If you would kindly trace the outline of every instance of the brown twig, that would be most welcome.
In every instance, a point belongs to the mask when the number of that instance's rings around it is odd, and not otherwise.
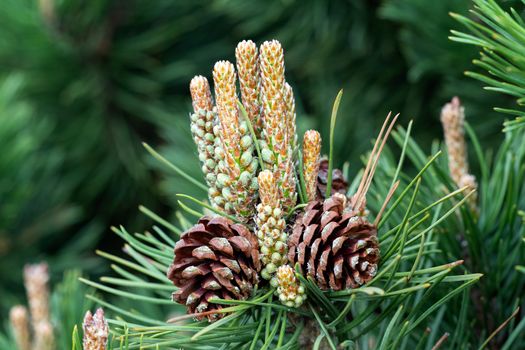
[[[506,327],[511,320],[519,314],[520,307],[516,307],[518,308],[512,313],[510,317],[505,320],[500,326],[496,328],[497,329],[490,334],[490,335],[481,346],[479,349],[484,349],[497,334]]]
[[[444,333],[438,341],[432,348],[431,350],[435,350],[439,349],[444,342],[448,339],[449,335],[449,333],[447,332],[445,333]]]

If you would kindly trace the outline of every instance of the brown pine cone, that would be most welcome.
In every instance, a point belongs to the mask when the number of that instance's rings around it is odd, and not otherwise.
[[[235,224],[229,219],[222,217],[204,217],[199,220],[198,224],[185,232],[175,246],[175,258],[167,273],[167,277],[180,289],[173,293],[173,300],[188,307],[188,313],[198,313],[222,309],[221,305],[207,302],[209,299],[216,298],[235,300],[242,300],[250,296],[254,286],[258,283],[258,273],[260,266],[257,238],[244,226],[240,224]],[[218,313],[206,313],[207,318],[211,321],[221,318],[224,314]],[[197,316],[199,320],[205,316]]]
[[[356,288],[371,280],[377,272],[377,264],[379,260],[379,246],[376,227],[364,217],[359,215],[346,206],[346,196],[337,194],[323,201],[312,201],[304,208],[304,212],[298,216],[288,241],[289,252],[288,257],[292,264],[298,263],[305,274],[312,277],[320,288],[324,290],[328,289],[337,290]]]
[[[317,179],[317,200],[325,199],[326,187],[327,187],[328,167],[329,164],[328,159],[325,158],[320,161],[318,174]],[[342,171],[339,169],[332,169],[332,184],[331,195],[338,193],[346,195],[348,188],[348,183],[345,178]]]

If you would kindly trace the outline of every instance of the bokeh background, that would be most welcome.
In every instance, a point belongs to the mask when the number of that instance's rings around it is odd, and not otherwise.
[[[388,111],[401,112],[401,124],[414,120],[414,138],[427,145],[441,134],[439,107],[456,94],[462,99],[467,109],[467,116],[487,145],[499,139],[502,118],[491,107],[509,104],[499,95],[484,91],[480,83],[464,76],[477,54],[476,49],[448,41],[449,29],[461,27],[447,13],[468,14],[469,0],[273,0],[268,1],[220,0],[207,1],[141,0],[1,0],[0,11],[0,309],[3,320],[10,305],[23,300],[22,267],[27,262],[49,261],[54,281],[61,279],[64,272],[73,267],[93,277],[105,269],[93,252],[99,247],[116,253],[121,243],[110,231],[109,226],[124,224],[131,231],[142,231],[148,223],[139,212],[138,206],[143,205],[164,216],[173,217],[177,204],[173,194],[185,188],[181,178],[169,172],[150,157],[141,144],[144,140],[195,177],[201,176],[189,130],[190,102],[188,84],[193,75],[201,74],[210,77],[214,62],[220,59],[233,60],[236,43],[246,38],[259,43],[274,38],[281,41],[285,49],[287,79],[295,90],[300,132],[314,127],[326,135],[332,102],[339,89],[345,88],[336,131],[336,165],[348,160],[353,173],[361,166],[359,155],[370,147],[370,140]]]

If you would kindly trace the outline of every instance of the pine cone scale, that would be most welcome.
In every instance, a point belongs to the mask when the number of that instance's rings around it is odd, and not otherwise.
[[[220,237],[215,237],[211,239],[209,243],[212,248],[217,251],[221,251],[223,253],[228,255],[229,256],[233,256],[233,248],[228,240],[228,239]]]

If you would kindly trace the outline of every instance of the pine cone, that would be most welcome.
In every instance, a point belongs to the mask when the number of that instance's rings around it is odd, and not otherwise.
[[[298,217],[288,241],[289,252],[288,257],[292,265],[298,263],[305,274],[312,277],[321,289],[327,289],[338,290],[356,288],[372,279],[376,272],[379,259],[379,247],[376,227],[354,211],[346,206],[346,196],[337,194],[323,201],[313,201],[309,203]]]
[[[199,220],[199,223],[184,233],[175,247],[175,258],[167,273],[168,278],[180,289],[173,293],[173,300],[179,303],[187,305],[189,314],[223,309],[221,305],[207,302],[213,298],[217,298],[233,300],[242,300],[250,296],[254,286],[258,281],[258,273],[260,265],[257,238],[244,226],[233,222],[223,217],[204,217]],[[217,313],[206,315],[210,321],[220,318],[223,314]],[[196,317],[201,320],[204,316]]]
[[[318,199],[326,199],[325,195],[326,191],[328,174],[328,159],[325,158],[320,161],[318,174],[317,179],[317,191]],[[338,193],[346,195],[348,188],[348,184],[343,173],[340,169],[332,169],[332,184],[331,195]]]

